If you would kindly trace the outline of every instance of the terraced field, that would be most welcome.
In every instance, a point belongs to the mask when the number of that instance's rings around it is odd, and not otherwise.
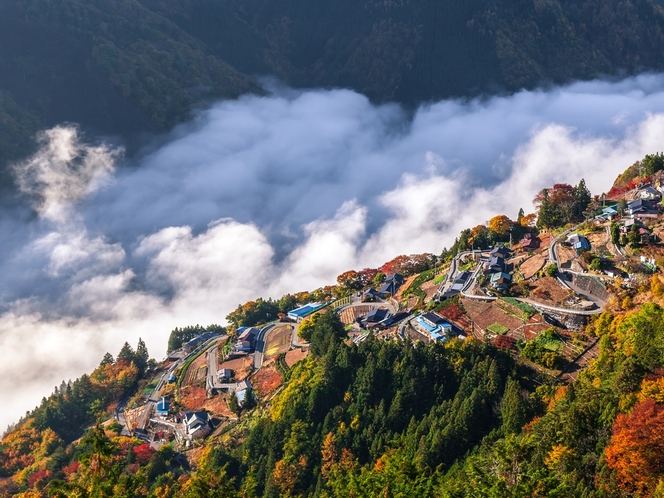
[[[373,305],[363,305],[361,306],[356,306],[345,309],[340,313],[340,319],[344,325],[348,325],[354,323],[355,319],[358,317],[365,315],[376,307]]]
[[[293,329],[292,325],[284,325],[275,328],[269,332],[265,350],[264,362],[266,361],[286,352],[290,349],[291,341],[291,337]]]
[[[462,303],[469,317],[473,320],[475,327],[484,330],[493,325],[499,324],[509,329],[508,333],[522,326],[524,322],[513,316],[508,314],[502,310],[492,302],[485,302],[468,299],[463,299]]]

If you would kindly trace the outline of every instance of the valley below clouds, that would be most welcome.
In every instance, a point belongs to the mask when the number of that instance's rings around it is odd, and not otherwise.
[[[164,357],[169,332],[175,327],[225,322],[224,317],[241,303],[334,284],[336,276],[345,270],[375,267],[400,254],[440,251],[451,244],[462,229],[484,223],[498,213],[515,218],[520,207],[531,213],[534,194],[553,183],[577,183],[582,177],[595,195],[609,190],[617,174],[646,154],[664,150],[664,75],[645,75],[620,81],[597,81],[468,101],[447,101],[425,104],[412,112],[395,105],[375,106],[364,96],[348,90],[308,90],[276,89],[268,96],[248,96],[216,104],[173,132],[160,143],[127,160],[121,150],[66,124],[41,133],[38,153],[12,166],[20,194],[16,202],[3,201],[0,216],[1,249],[0,306],[0,390],[5,396],[0,426],[7,427],[62,382],[94,369],[106,351],[116,354],[126,340],[135,345],[141,336],[156,359]]]

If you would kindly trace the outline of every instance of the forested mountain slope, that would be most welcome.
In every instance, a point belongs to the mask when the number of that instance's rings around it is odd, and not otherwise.
[[[609,1],[605,0],[549,0],[527,1],[470,0],[465,2],[426,0],[415,2],[267,0],[128,0],[88,0],[0,0],[0,162],[26,153],[35,130],[65,121],[77,122],[97,134],[133,136],[142,131],[163,130],[186,118],[191,109],[208,101],[260,90],[252,77],[271,74],[294,86],[351,87],[377,101],[398,101],[410,104],[449,97],[511,91],[544,83],[593,78],[605,74],[626,74],[664,68],[664,9],[654,0]]]

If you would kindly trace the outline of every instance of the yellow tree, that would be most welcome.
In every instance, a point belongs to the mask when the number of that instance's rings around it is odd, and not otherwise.
[[[508,235],[510,231],[514,224],[507,216],[503,215],[499,215],[490,219],[488,225],[489,229],[498,235],[503,237]]]

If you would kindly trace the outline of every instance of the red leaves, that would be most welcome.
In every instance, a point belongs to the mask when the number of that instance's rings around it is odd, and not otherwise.
[[[134,448],[134,452],[136,456],[136,461],[142,466],[147,465],[151,458],[156,452],[148,443],[144,443]]]
[[[440,315],[453,321],[458,321],[464,314],[462,310],[456,304],[452,303],[447,306],[437,313]]]
[[[408,276],[425,271],[434,266],[435,262],[435,258],[434,254],[424,253],[423,254],[401,255],[386,263],[379,268],[379,271],[386,274],[398,273],[404,276]]]
[[[664,471],[664,405],[656,403],[653,399],[648,399],[637,404],[629,415],[619,414],[613,426],[613,434],[609,445],[606,450],[607,464],[616,471],[617,482],[620,487],[631,492],[635,492],[641,496],[651,496],[657,484],[659,477]]]
[[[47,480],[51,476],[51,472],[45,469],[40,469],[32,473],[28,478],[28,488],[32,488],[38,483],[42,483]]]

